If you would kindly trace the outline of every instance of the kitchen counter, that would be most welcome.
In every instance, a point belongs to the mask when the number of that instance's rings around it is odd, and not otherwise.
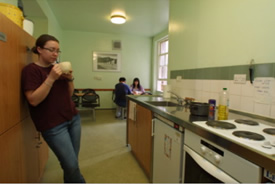
[[[163,100],[171,101],[177,103],[176,99],[170,98],[172,99],[166,99],[162,97],[153,95],[151,96],[140,95],[140,96],[129,95],[127,98],[132,101],[136,102],[137,104],[141,105],[155,113],[175,123],[184,128],[188,129],[206,139],[213,142],[218,145],[262,167],[275,174],[275,155],[272,156],[262,153],[240,144],[237,142],[230,141],[223,137],[214,133],[208,131],[192,123],[194,121],[208,121],[207,117],[196,116],[192,116],[189,111],[189,109],[182,106],[171,107],[155,106],[146,102],[149,101],[165,101]],[[257,116],[236,111],[229,111],[229,119],[243,119],[252,118],[257,121],[261,123],[267,124],[273,126],[275,125],[275,120],[273,119],[265,118]]]

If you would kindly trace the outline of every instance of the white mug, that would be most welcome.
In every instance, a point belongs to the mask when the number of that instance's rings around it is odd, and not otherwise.
[[[61,69],[62,73],[68,74],[71,70],[72,72],[72,67],[70,62],[69,61],[66,61],[58,63]]]

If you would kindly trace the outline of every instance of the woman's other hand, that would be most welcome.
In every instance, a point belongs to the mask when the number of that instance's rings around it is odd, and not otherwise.
[[[62,75],[62,78],[64,78],[70,81],[72,81],[74,78],[72,74],[73,71],[72,70],[67,73],[63,73]]]
[[[49,74],[48,78],[54,81],[58,79],[62,74],[62,72],[60,66],[56,64],[57,65],[54,65]]]

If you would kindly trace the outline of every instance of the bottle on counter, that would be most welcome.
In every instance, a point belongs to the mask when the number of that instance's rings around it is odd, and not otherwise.
[[[216,100],[214,99],[209,99],[208,104],[209,102],[209,111],[208,120],[215,120],[215,116],[216,104]]]
[[[226,120],[228,119],[229,107],[229,95],[227,89],[228,88],[223,88],[223,90],[220,94],[219,99],[218,114],[218,120]]]

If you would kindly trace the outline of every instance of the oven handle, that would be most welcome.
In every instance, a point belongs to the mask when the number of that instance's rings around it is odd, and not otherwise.
[[[218,168],[204,158],[199,155],[195,152],[185,145],[184,146],[184,151],[188,153],[195,161],[198,165],[211,175],[215,177],[221,181],[227,183],[240,183],[234,179]]]

